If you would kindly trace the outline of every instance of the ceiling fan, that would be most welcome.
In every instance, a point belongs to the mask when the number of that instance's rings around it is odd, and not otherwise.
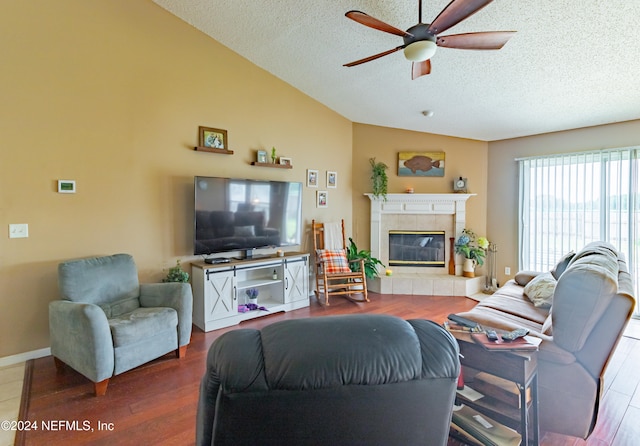
[[[383,22],[363,12],[354,10],[348,11],[344,16],[361,24],[374,29],[403,37],[405,43],[390,50],[349,63],[343,66],[351,67],[374,60],[404,49],[405,58],[412,61],[412,79],[429,74],[431,70],[430,58],[434,55],[438,46],[442,47],[475,50],[497,50],[503,47],[516,31],[501,31],[468,33],[443,36],[438,35],[456,25],[488,5],[494,0],[453,0],[444,8],[431,24],[422,23],[422,0],[419,0],[419,11],[418,24],[404,31]]]

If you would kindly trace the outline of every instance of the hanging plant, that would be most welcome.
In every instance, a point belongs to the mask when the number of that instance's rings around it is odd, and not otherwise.
[[[370,158],[369,160],[372,168],[372,172],[371,176],[373,192],[374,197],[378,198],[381,197],[386,201],[388,178],[386,171],[388,168],[388,166],[382,162],[376,162],[375,158]]]

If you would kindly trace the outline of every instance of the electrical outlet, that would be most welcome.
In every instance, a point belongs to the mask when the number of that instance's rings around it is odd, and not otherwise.
[[[28,236],[28,224],[10,224],[9,227],[9,238],[27,238]]]
[[[510,267],[505,267],[505,270],[504,271],[505,275],[509,276],[511,275],[511,271]]]

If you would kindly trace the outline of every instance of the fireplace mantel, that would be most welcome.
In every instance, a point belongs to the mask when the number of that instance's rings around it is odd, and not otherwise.
[[[405,213],[416,214],[456,214],[460,207],[464,211],[465,204],[468,199],[477,194],[461,194],[457,193],[437,194],[387,194],[386,199],[379,197],[375,197],[370,192],[366,194],[372,202],[372,217],[375,209],[378,213],[384,213],[401,214]]]
[[[465,227],[466,217],[466,201],[475,194],[448,193],[444,194],[387,194],[385,199],[381,197],[375,197],[371,192],[366,194],[371,201],[371,242],[370,249],[373,257],[381,258],[381,244],[386,242],[387,233],[382,234],[381,227],[382,216],[386,214],[398,215],[409,214],[419,214],[450,215],[454,216],[454,237],[460,235]]]
[[[396,229],[415,230],[426,229],[442,229],[446,231],[446,237],[458,237],[466,226],[466,201],[475,194],[448,193],[444,194],[387,194],[386,199],[367,193],[366,195],[371,201],[371,241],[370,248],[372,256],[381,260],[384,264],[388,264],[389,244],[389,230]],[[446,268],[428,268],[394,267],[392,276],[382,276],[368,282],[370,291],[383,293],[441,295],[458,295],[473,296],[480,291],[483,277],[467,278],[461,277],[463,266],[456,261],[455,270],[456,276],[450,276]],[[452,255],[447,244],[447,255]]]

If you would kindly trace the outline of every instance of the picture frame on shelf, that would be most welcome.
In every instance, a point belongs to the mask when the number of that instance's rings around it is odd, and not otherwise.
[[[317,207],[320,208],[327,208],[328,206],[328,191],[317,191]]]
[[[307,187],[318,187],[318,170],[307,169]]]
[[[257,153],[256,158],[256,162],[259,163],[267,163],[267,152],[264,150],[258,150]]]
[[[292,159],[290,158],[284,157],[280,157],[279,160],[279,164],[281,165],[292,166]]]
[[[337,172],[333,171],[327,171],[326,176],[326,180],[327,188],[337,188]]]
[[[199,146],[207,148],[212,148],[217,149],[228,150],[228,136],[226,130],[207,127],[199,126]]]

